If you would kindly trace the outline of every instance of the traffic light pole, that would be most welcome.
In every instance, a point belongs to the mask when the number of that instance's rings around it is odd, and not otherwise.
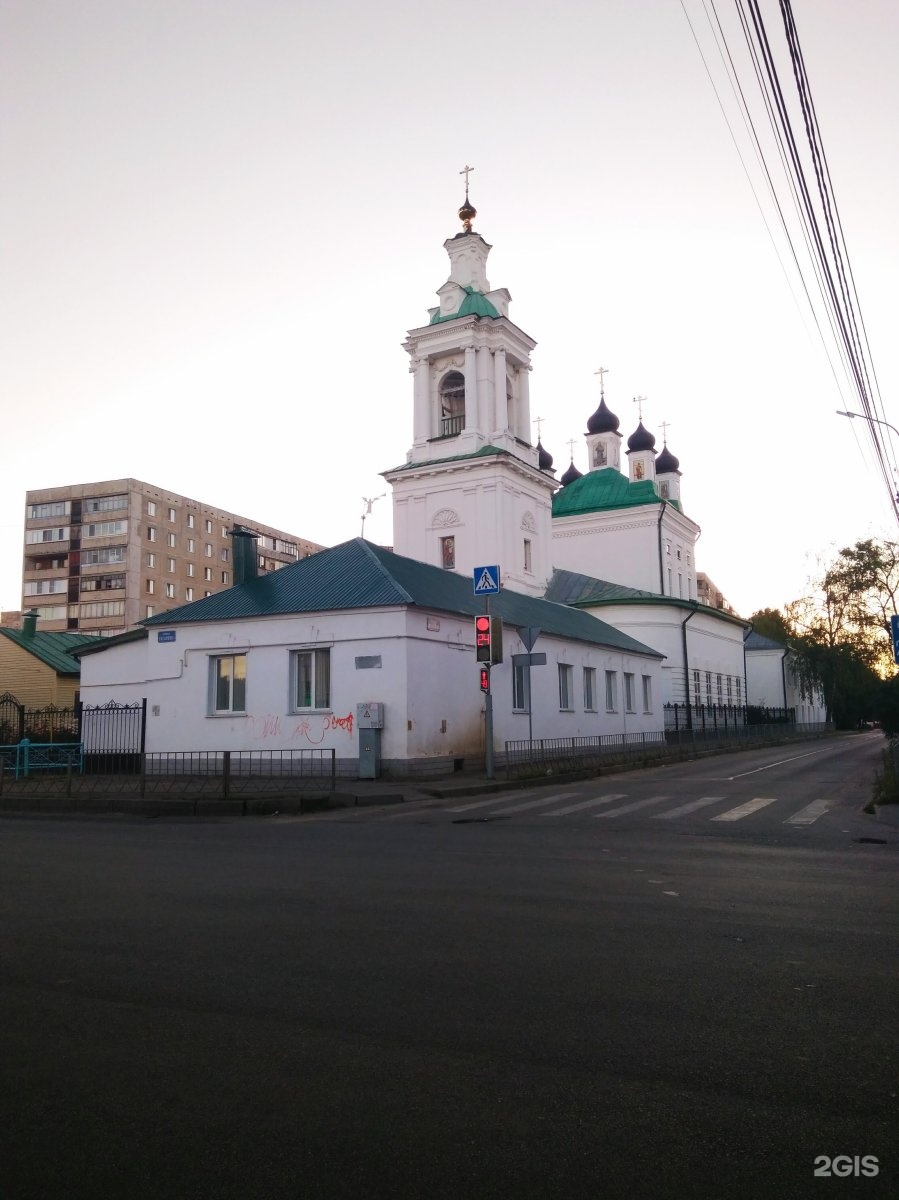
[[[493,780],[494,776],[493,718],[493,707],[492,692],[489,686],[485,696],[485,772],[487,779]],[[490,615],[489,596],[485,596],[485,612],[489,620]],[[488,672],[488,682],[490,677]]]

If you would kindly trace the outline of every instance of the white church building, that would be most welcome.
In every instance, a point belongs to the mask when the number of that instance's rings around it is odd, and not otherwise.
[[[599,408],[586,421],[587,473],[571,466],[558,481],[548,451],[531,443],[529,380],[534,340],[511,321],[509,291],[492,288],[486,274],[490,245],[470,227],[476,214],[467,197],[459,213],[464,230],[445,242],[450,269],[426,324],[409,330],[405,344],[412,372],[411,443],[404,462],[383,473],[393,493],[394,551],[356,539],[256,579],[252,538],[235,530],[235,579],[239,547],[250,546],[242,579],[229,590],[150,618],[140,630],[89,648],[82,656],[81,698],[91,704],[148,698],[147,750],[333,748],[346,772],[358,756],[357,706],[383,704],[382,761],[387,771],[436,771],[485,753],[485,706],[475,657],[474,618],[485,606],[473,589],[473,571],[487,563],[500,566],[503,588],[490,607],[503,621],[503,660],[490,671],[495,753],[501,758],[506,740],[621,734],[663,738],[667,702],[738,706],[747,702],[744,639],[750,624],[697,599],[695,549],[700,527],[682,508],[679,461],[640,423],[625,445],[601,384]],[[526,673],[522,657],[532,645],[547,661]]]

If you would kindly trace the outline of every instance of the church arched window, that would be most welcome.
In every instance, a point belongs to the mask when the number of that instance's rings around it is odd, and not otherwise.
[[[459,433],[464,426],[465,412],[465,380],[463,374],[458,371],[450,371],[441,381],[439,388],[441,420],[441,436],[451,436]]]

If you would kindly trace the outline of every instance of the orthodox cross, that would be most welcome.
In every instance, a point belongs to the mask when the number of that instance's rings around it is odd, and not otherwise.
[[[662,421],[660,424],[663,434],[663,440],[664,444],[667,444],[667,429],[670,423],[666,421]]]
[[[600,376],[601,392],[601,398],[604,398],[604,374],[609,373],[609,369],[601,367],[593,374]]]
[[[647,398],[641,395],[633,398],[633,402],[638,405],[638,410],[639,420],[642,421],[642,405],[646,402]]]
[[[571,438],[568,443],[570,450],[571,461],[573,462],[573,450],[576,443],[578,439]]]
[[[468,198],[469,184],[469,175],[475,169],[472,167],[467,165],[458,173],[465,175],[466,200]]]
[[[542,424],[546,419],[539,417],[534,419],[534,423],[537,427],[538,441],[540,441],[542,436]]]

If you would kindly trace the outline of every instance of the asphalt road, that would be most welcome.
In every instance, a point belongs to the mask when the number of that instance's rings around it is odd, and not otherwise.
[[[852,796],[838,797],[839,759],[795,760],[791,777],[768,753],[784,818],[819,798],[837,797],[835,808],[803,828],[772,823],[774,803],[738,821],[655,819],[653,804],[604,820],[587,809],[552,820],[528,808],[503,820],[461,822],[447,812],[365,814],[364,819],[225,821],[11,818],[0,821],[0,928],[2,936],[0,1195],[4,1200],[269,1198],[716,1197],[894,1196],[899,1193],[896,845],[857,840],[875,824],[855,815],[861,760]],[[734,778],[766,762],[744,756],[627,776],[628,803],[670,793],[679,805],[714,794],[709,785],[725,778],[737,786],[715,813],[776,792]]]

